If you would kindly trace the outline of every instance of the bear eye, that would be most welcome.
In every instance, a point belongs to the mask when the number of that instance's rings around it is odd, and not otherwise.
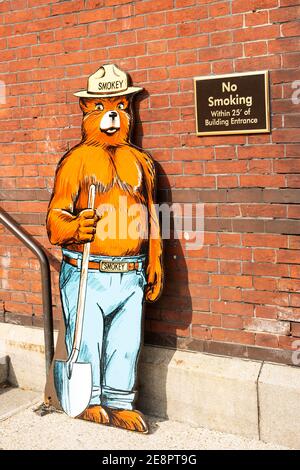
[[[102,103],[98,103],[95,105],[95,109],[102,111],[104,108],[103,104]]]
[[[122,102],[118,104],[117,108],[123,110],[125,107],[124,103]]]

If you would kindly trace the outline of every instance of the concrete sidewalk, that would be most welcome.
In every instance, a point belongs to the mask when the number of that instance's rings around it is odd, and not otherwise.
[[[199,450],[204,449],[261,450],[286,449],[278,445],[266,444],[260,441],[243,438],[237,436],[195,427],[172,421],[166,421],[156,418],[148,417],[151,431],[148,436],[69,418],[61,413],[53,413],[41,416],[34,412],[38,405],[31,405],[26,409],[20,410],[0,423],[0,449],[7,450],[18,450],[22,449],[37,450],[54,450],[58,449],[71,450],[175,450],[181,449],[186,450],[190,449]]]

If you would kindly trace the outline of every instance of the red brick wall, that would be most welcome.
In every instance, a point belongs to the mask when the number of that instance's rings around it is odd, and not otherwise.
[[[241,0],[225,1],[203,0],[77,0],[69,1],[5,0],[0,3],[0,79],[6,83],[7,103],[0,105],[1,174],[0,189],[1,206],[15,217],[49,252],[53,273],[55,316],[61,311],[57,286],[60,252],[49,245],[45,230],[45,216],[57,162],[65,151],[79,141],[81,117],[77,100],[72,93],[85,86],[86,78],[104,62],[113,62],[130,73],[135,84],[144,86],[149,95],[138,104],[139,123],[135,134],[136,141],[151,152],[158,164],[160,201],[205,202],[205,245],[200,251],[186,251],[183,242],[166,242],[165,247],[166,282],[164,295],[156,305],[147,309],[146,338],[148,342],[212,352],[290,362],[293,339],[300,338],[300,240],[299,236],[300,194],[299,106],[292,103],[292,81],[300,80],[299,25],[300,8],[298,0]],[[272,133],[268,135],[233,136],[200,138],[195,136],[193,76],[270,69],[272,108]],[[39,325],[42,313],[38,264],[27,249],[23,247],[4,229],[0,236],[1,320]]]

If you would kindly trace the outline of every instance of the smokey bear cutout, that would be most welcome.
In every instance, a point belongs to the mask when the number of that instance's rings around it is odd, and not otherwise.
[[[155,207],[155,170],[153,161],[149,154],[133,145],[130,141],[132,122],[131,106],[134,95],[143,89],[129,85],[128,75],[114,64],[103,66],[88,79],[87,89],[76,93],[83,114],[81,142],[65,154],[57,166],[54,187],[47,214],[47,229],[50,242],[62,247],[62,260],[59,282],[63,314],[55,356],[48,377],[45,393],[45,403],[62,410],[73,417],[144,433],[148,433],[148,426],[142,413],[135,409],[138,360],[142,342],[143,314],[144,301],[155,302],[161,294],[163,284],[162,247],[159,224]]]

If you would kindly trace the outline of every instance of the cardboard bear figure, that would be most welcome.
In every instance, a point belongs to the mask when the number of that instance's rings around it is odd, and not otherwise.
[[[133,95],[143,89],[129,85],[127,74],[114,65],[104,65],[94,74],[89,77],[87,90],[75,93],[80,99],[80,106],[83,112],[82,131],[82,140],[65,155],[58,164],[53,191],[47,214],[47,232],[52,244],[61,246],[63,259],[60,274],[60,289],[63,312],[63,320],[58,345],[46,387],[45,402],[62,409],[70,416],[140,432],[147,433],[148,428],[142,413],[135,409],[137,364],[142,341],[143,309],[144,299],[152,303],[160,296],[163,281],[162,262],[162,247],[158,220],[154,205],[155,191],[155,171],[152,157],[129,142],[132,120],[131,107]]]

